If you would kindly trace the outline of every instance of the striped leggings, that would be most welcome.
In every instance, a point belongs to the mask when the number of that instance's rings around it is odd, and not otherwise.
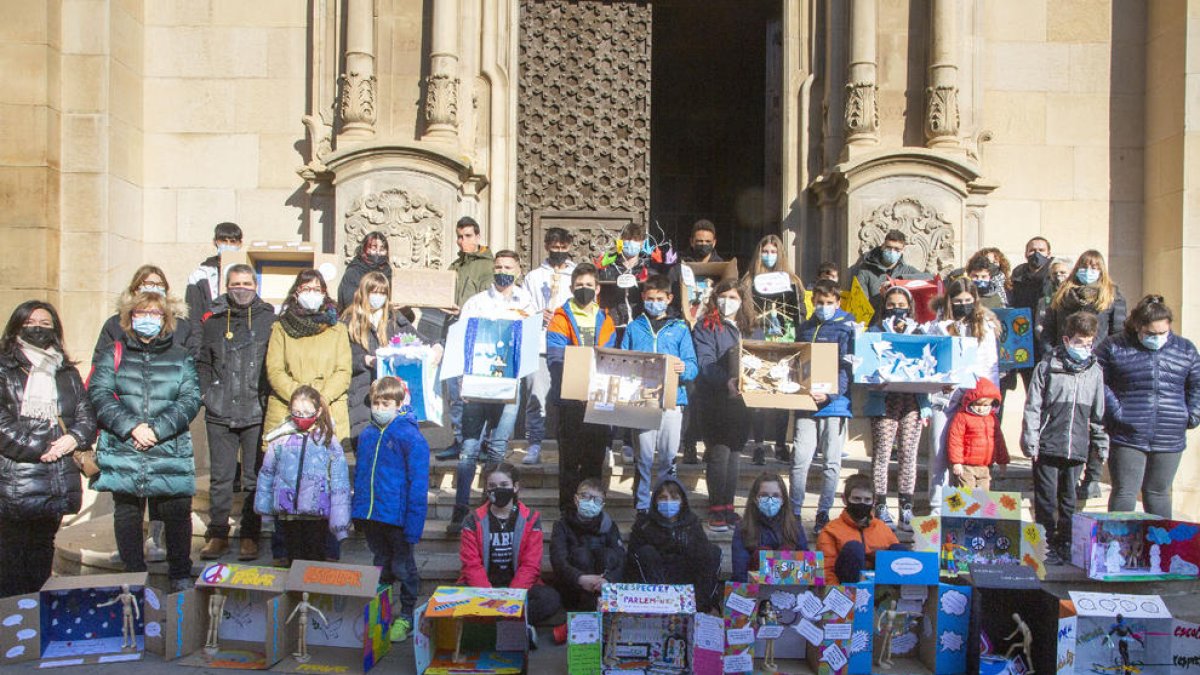
[[[888,494],[888,466],[891,459],[894,445],[898,448],[897,462],[899,466],[898,486],[900,495],[912,495],[915,490],[917,455],[921,432],[920,412],[915,393],[888,393],[885,400],[885,416],[872,418],[872,440],[873,446],[872,469],[875,494],[880,495]]]

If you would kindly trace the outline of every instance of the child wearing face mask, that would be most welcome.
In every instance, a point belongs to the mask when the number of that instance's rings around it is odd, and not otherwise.
[[[732,581],[746,583],[750,572],[759,570],[759,550],[790,551],[806,550],[808,546],[804,530],[789,508],[788,486],[777,473],[761,473],[752,485],[743,515],[735,527],[731,547]]]
[[[996,408],[1000,401],[999,388],[988,378],[979,378],[974,389],[967,391],[963,396],[961,405],[950,423],[947,439],[947,451],[951,469],[953,486],[990,490],[990,467],[993,463],[1004,465],[1008,463],[1009,459]]]
[[[649,511],[639,516],[635,522],[630,537],[626,576],[629,581],[654,584],[689,584],[693,586],[698,611],[706,612],[718,606],[718,574],[720,569],[721,549],[709,541],[701,521],[689,507],[686,489],[674,477],[667,477],[654,490]]]
[[[599,268],[598,279],[602,283],[599,301],[611,317],[618,332],[618,342],[629,323],[642,314],[642,285],[651,275],[648,257],[645,255],[647,234],[645,228],[639,224],[631,223],[622,228],[616,258]]]
[[[874,506],[872,478],[864,474],[855,474],[846,479],[842,496],[844,507],[843,512],[820,532],[817,539],[817,549],[823,553],[826,585],[860,582],[862,570],[874,568],[875,555],[877,551],[904,549],[892,529],[877,519],[873,518]]]
[[[316,389],[307,385],[300,385],[289,400],[289,416],[282,427],[272,432],[258,477],[255,505],[256,512],[263,516],[264,523],[274,520],[281,531],[287,551],[292,560],[325,561],[327,532],[340,541],[348,537],[350,517],[350,485],[345,455],[335,433],[329,405]]]
[[[404,641],[410,632],[420,581],[414,557],[414,548],[421,538],[427,514],[429,473],[429,447],[408,404],[409,396],[404,381],[388,376],[375,381],[370,388],[370,422],[359,436],[351,513],[356,529],[363,532],[373,557],[373,564],[382,569],[380,582],[389,586],[399,581],[399,608],[391,629],[391,640]]]
[[[580,482],[575,494],[573,506],[565,510],[561,519],[555,523],[552,535],[550,558],[558,589],[566,611],[596,611],[598,595],[604,583],[621,583],[627,553],[618,526],[604,510],[606,494],[600,479],[589,478]],[[565,641],[565,623],[561,635],[556,631],[555,642]]]

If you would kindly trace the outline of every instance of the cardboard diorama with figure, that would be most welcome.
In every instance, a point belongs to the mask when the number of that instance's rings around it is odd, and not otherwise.
[[[414,616],[413,646],[417,675],[461,675],[480,674],[511,675],[527,672],[528,630],[525,610],[527,592],[523,589],[457,587],[441,586],[437,588],[427,602],[416,609]]]
[[[1060,600],[1044,589],[1032,569],[1019,565],[985,565],[973,564],[970,568],[970,580],[975,590],[972,611],[972,640],[968,650],[968,672],[977,672],[983,675],[1003,675],[1035,672],[1056,673],[1056,640],[1052,637],[1057,633]]]
[[[1133,595],[1070,591],[1071,607],[1060,620],[1058,638],[1059,663],[1067,665],[1066,669],[1060,668],[1059,673],[1094,673],[1120,675],[1170,675],[1185,670],[1175,670],[1172,657],[1176,620],[1158,595]]]
[[[743,340],[740,345],[739,368],[739,391],[746,406],[752,408],[769,408],[791,410],[817,410],[818,406],[813,398],[813,394],[838,395],[839,348],[835,343],[802,343]]]
[[[212,668],[265,670],[281,660],[290,646],[287,638],[286,621],[293,605],[284,591],[288,570],[237,564],[213,563],[205,567],[196,581],[196,587],[190,595],[184,595],[184,603],[192,602],[197,609],[185,612],[187,616],[198,617],[202,623],[184,628],[203,636],[200,648],[180,661],[182,665]]]
[[[294,562],[287,576],[286,589],[290,595],[293,607],[287,618],[289,642],[294,648],[273,670],[279,672],[368,672],[390,651],[391,643],[387,635],[392,620],[391,595],[387,589],[379,590],[380,569],[376,567],[299,560]]]
[[[856,336],[854,354],[854,384],[872,385],[876,389],[894,392],[927,393],[937,392],[948,386],[974,388],[976,379],[973,369],[978,348],[978,340],[973,338],[864,332]]]
[[[515,403],[519,396],[521,379],[537,370],[541,341],[542,319],[541,314],[518,320],[473,317],[455,322],[448,330],[441,370],[441,380],[462,376],[461,395],[464,400],[497,403]]]
[[[316,269],[320,272],[332,291],[336,289],[337,282],[340,277],[340,267],[338,256],[321,252],[315,243],[302,241],[270,241],[259,240],[247,242],[240,250],[220,253],[220,291],[225,292],[224,283],[225,273],[229,266],[236,264],[248,264],[254,269],[258,284],[259,297],[272,304],[278,309],[286,299],[297,274],[305,269]]]
[[[664,354],[627,351],[615,349],[570,346],[565,349],[561,398],[568,400],[586,401],[585,421],[596,424],[606,424],[635,429],[659,429],[664,411],[675,407],[678,388],[678,375],[671,366],[671,358]]]
[[[1108,581],[1126,581],[1194,579],[1200,576],[1200,526],[1193,523],[1167,519],[1139,512],[1089,513],[1075,513],[1072,525],[1071,563],[1085,571],[1089,578]]]
[[[947,488],[939,514],[913,518],[914,550],[938,552],[941,572],[945,576],[966,575],[971,564],[992,564],[997,565],[1020,564],[1031,568],[1039,578],[1045,577],[1045,534],[1041,525],[1021,521],[1021,493],[990,491],[966,488]]]
[[[393,337],[391,343],[376,350],[376,378],[391,376],[401,379],[408,389],[411,406],[418,422],[428,422],[438,426],[442,425],[443,404],[440,381],[438,377],[438,351],[410,334]]]
[[[721,281],[739,279],[736,259],[723,262],[705,263],[684,262],[679,265],[680,279],[678,293],[681,300],[684,318],[692,326],[699,318],[713,290]]]

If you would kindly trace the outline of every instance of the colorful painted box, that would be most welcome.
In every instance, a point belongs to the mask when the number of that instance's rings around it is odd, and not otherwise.
[[[913,550],[939,553],[939,566],[944,576],[966,575],[971,564],[1020,564],[1030,567],[1039,579],[1045,576],[1045,535],[1042,526],[1021,521],[1021,493],[974,490],[968,488],[948,488],[939,514],[914,518],[912,522],[914,533]]]
[[[999,367],[1001,371],[1017,369],[1033,368],[1036,364],[1034,356],[1034,331],[1031,311],[1027,308],[1000,308],[993,310],[1001,325],[1001,332],[997,339],[999,352]]]
[[[852,645],[856,603],[858,589],[850,585],[812,587],[802,584],[781,585],[728,582],[725,587],[724,610],[726,641],[724,668],[725,673],[749,673],[755,670],[794,672],[803,669],[803,663],[814,672],[829,675],[847,672]]]
[[[865,332],[856,335],[854,354],[854,383],[868,385],[885,391],[927,393],[939,391],[947,386],[974,387],[976,379],[973,368],[979,342],[974,338]]]
[[[283,659],[291,645],[288,640],[286,622],[293,605],[285,590],[288,570],[218,562],[207,565],[196,580],[196,588],[184,595],[184,621],[180,624],[185,632],[192,631],[205,637],[199,643],[203,646],[181,660],[180,665],[210,668],[266,670]],[[199,625],[186,623],[188,617],[199,618]],[[190,601],[198,610],[186,610]]]
[[[514,675],[527,671],[528,631],[525,610],[527,592],[523,589],[458,587],[442,586],[437,588],[428,601],[416,609],[414,617],[413,645],[417,675],[468,675],[477,674]]]
[[[1128,581],[1194,579],[1200,576],[1200,527],[1193,523],[1164,519],[1154,515],[1137,512],[1114,512],[1110,513],[1077,513],[1073,516],[1071,558],[1072,564],[1083,569],[1089,578],[1107,581]]]
[[[991,675],[1032,672],[1056,673],[1056,646],[1051,640],[1036,637],[1053,635],[1058,627],[1059,599],[1042,588],[1041,583],[1032,569],[1021,565],[989,565],[971,564],[970,579],[975,591],[972,612],[974,627],[968,651],[968,671]],[[1030,653],[1026,653],[1024,640],[1027,631],[1030,638]]]
[[[394,344],[376,350],[376,377],[394,376],[404,381],[409,390],[410,404],[418,422],[428,422],[438,426],[442,426],[443,402],[438,374],[439,363],[435,363],[436,353],[433,348],[418,342],[409,344]]]
[[[640,429],[659,429],[664,411],[675,408],[678,389],[678,376],[671,366],[669,357],[664,354],[628,351],[616,349],[571,346],[565,349],[561,394],[562,399],[586,402],[585,421],[589,423]]]
[[[1060,619],[1057,650],[1061,653],[1059,674],[1110,673],[1117,675],[1171,675],[1178,672],[1171,660],[1176,622],[1160,597],[1156,595],[1132,595],[1070,591],[1070,607]]]

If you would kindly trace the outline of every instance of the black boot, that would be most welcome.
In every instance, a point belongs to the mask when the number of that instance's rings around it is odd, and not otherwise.
[[[758,444],[754,446],[752,458],[752,465],[761,466],[765,464],[765,446],[761,444]]]
[[[786,464],[790,464],[791,460],[791,455],[790,446],[786,443],[776,443],[775,456],[777,460]]]
[[[446,527],[447,534],[454,535],[460,534],[463,526],[463,522],[469,511],[468,507],[455,505],[451,521]]]
[[[697,454],[696,444],[689,444],[684,446],[683,451],[682,463],[687,464],[700,464]]]

